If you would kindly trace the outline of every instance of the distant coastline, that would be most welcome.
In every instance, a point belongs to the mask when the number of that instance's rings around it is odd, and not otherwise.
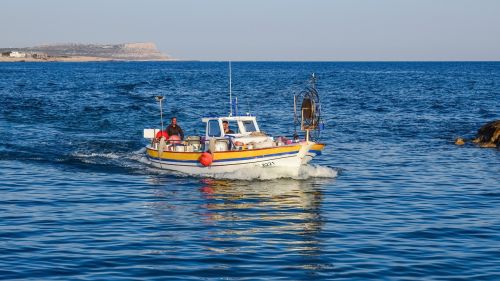
[[[114,59],[110,59],[97,57],[77,56],[72,56],[68,57],[50,57],[43,59],[34,58],[30,57],[20,58],[12,57],[0,57],[0,62],[87,62],[110,61],[117,61]]]
[[[169,61],[174,59],[167,55],[163,54],[159,51],[154,43],[147,42],[141,43],[107,44],[75,44],[77,43],[43,45],[39,46],[22,48],[0,48],[0,62],[82,62],[105,61]]]

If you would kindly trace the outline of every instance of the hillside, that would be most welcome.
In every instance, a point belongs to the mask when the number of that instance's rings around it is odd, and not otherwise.
[[[5,57],[7,52],[17,52],[26,54],[26,58],[32,59],[36,57],[48,60],[58,60],[58,58],[62,60],[69,61],[73,58],[78,61],[87,60],[119,60],[142,61],[147,61],[170,60],[171,58],[163,54],[159,51],[154,43],[146,42],[148,43],[103,44],[77,44],[73,43],[67,44],[54,44],[23,48],[0,48],[0,51]],[[38,56],[33,56],[33,54],[38,54]]]

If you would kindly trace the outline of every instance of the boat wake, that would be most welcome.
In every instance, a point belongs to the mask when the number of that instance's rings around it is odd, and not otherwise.
[[[336,178],[338,174],[338,170],[329,167],[316,165],[304,165],[297,171],[291,169],[286,167],[255,167],[251,169],[243,169],[228,173],[209,175],[211,177],[218,179],[249,180],[261,180],[290,179],[303,180],[313,178]]]
[[[130,172],[130,168],[137,173],[168,175],[179,177],[211,178],[218,179],[243,180],[249,181],[254,180],[265,180],[286,179],[303,180],[315,178],[336,178],[339,173],[339,169],[318,165],[306,165],[301,167],[298,171],[284,167],[254,167],[250,169],[247,168],[231,172],[219,174],[212,174],[208,173],[203,175],[188,174],[150,167],[150,162],[144,155],[145,148],[141,148],[140,150],[129,153],[73,153],[72,156],[82,162],[88,164],[101,164],[109,167],[114,166],[125,168]]]
[[[332,179],[337,177],[339,173],[339,170],[334,168],[316,165],[308,165],[301,167],[299,171],[292,171],[284,167],[275,167],[269,168],[257,167],[250,169],[243,169],[232,172],[217,174],[212,174],[208,173],[203,175],[193,174],[187,174],[179,172],[159,169],[157,168],[152,168],[148,167],[148,169],[154,169],[157,173],[173,175],[181,177],[214,178],[212,179],[242,180],[246,181],[259,180],[263,180],[265,181],[270,180],[283,179],[304,180],[318,178]],[[140,161],[146,165],[148,160],[145,157]]]

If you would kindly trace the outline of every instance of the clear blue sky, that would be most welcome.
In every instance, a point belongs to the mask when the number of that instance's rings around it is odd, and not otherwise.
[[[85,43],[116,43],[150,41],[155,42],[161,51],[180,59],[223,60],[500,60],[500,0],[264,0],[143,0],[139,1],[117,0],[44,0],[2,1],[0,8],[0,47],[20,47],[48,43],[78,42]]]

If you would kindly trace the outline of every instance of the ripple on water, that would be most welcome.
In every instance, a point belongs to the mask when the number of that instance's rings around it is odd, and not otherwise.
[[[238,96],[241,112],[257,114],[262,129],[277,136],[290,134],[293,127],[291,94],[304,87],[304,81],[313,71],[317,74],[326,128],[321,134],[327,145],[324,153],[298,174],[260,169],[215,177],[195,177],[150,168],[143,156],[142,128],[158,126],[158,105],[153,101],[156,95],[166,95],[165,118],[175,115],[188,135],[199,135],[204,131],[196,126],[202,116],[226,114],[227,63],[180,62],[142,63],[30,64],[0,64],[0,129],[3,133],[0,141],[0,279],[65,280],[126,280],[137,279],[160,280],[239,279],[243,280],[310,279],[498,280],[500,275],[499,158],[499,150],[477,149],[472,145],[455,147],[452,140],[458,136],[471,138],[482,123],[497,118],[500,80],[500,63],[233,63],[233,93]]]

